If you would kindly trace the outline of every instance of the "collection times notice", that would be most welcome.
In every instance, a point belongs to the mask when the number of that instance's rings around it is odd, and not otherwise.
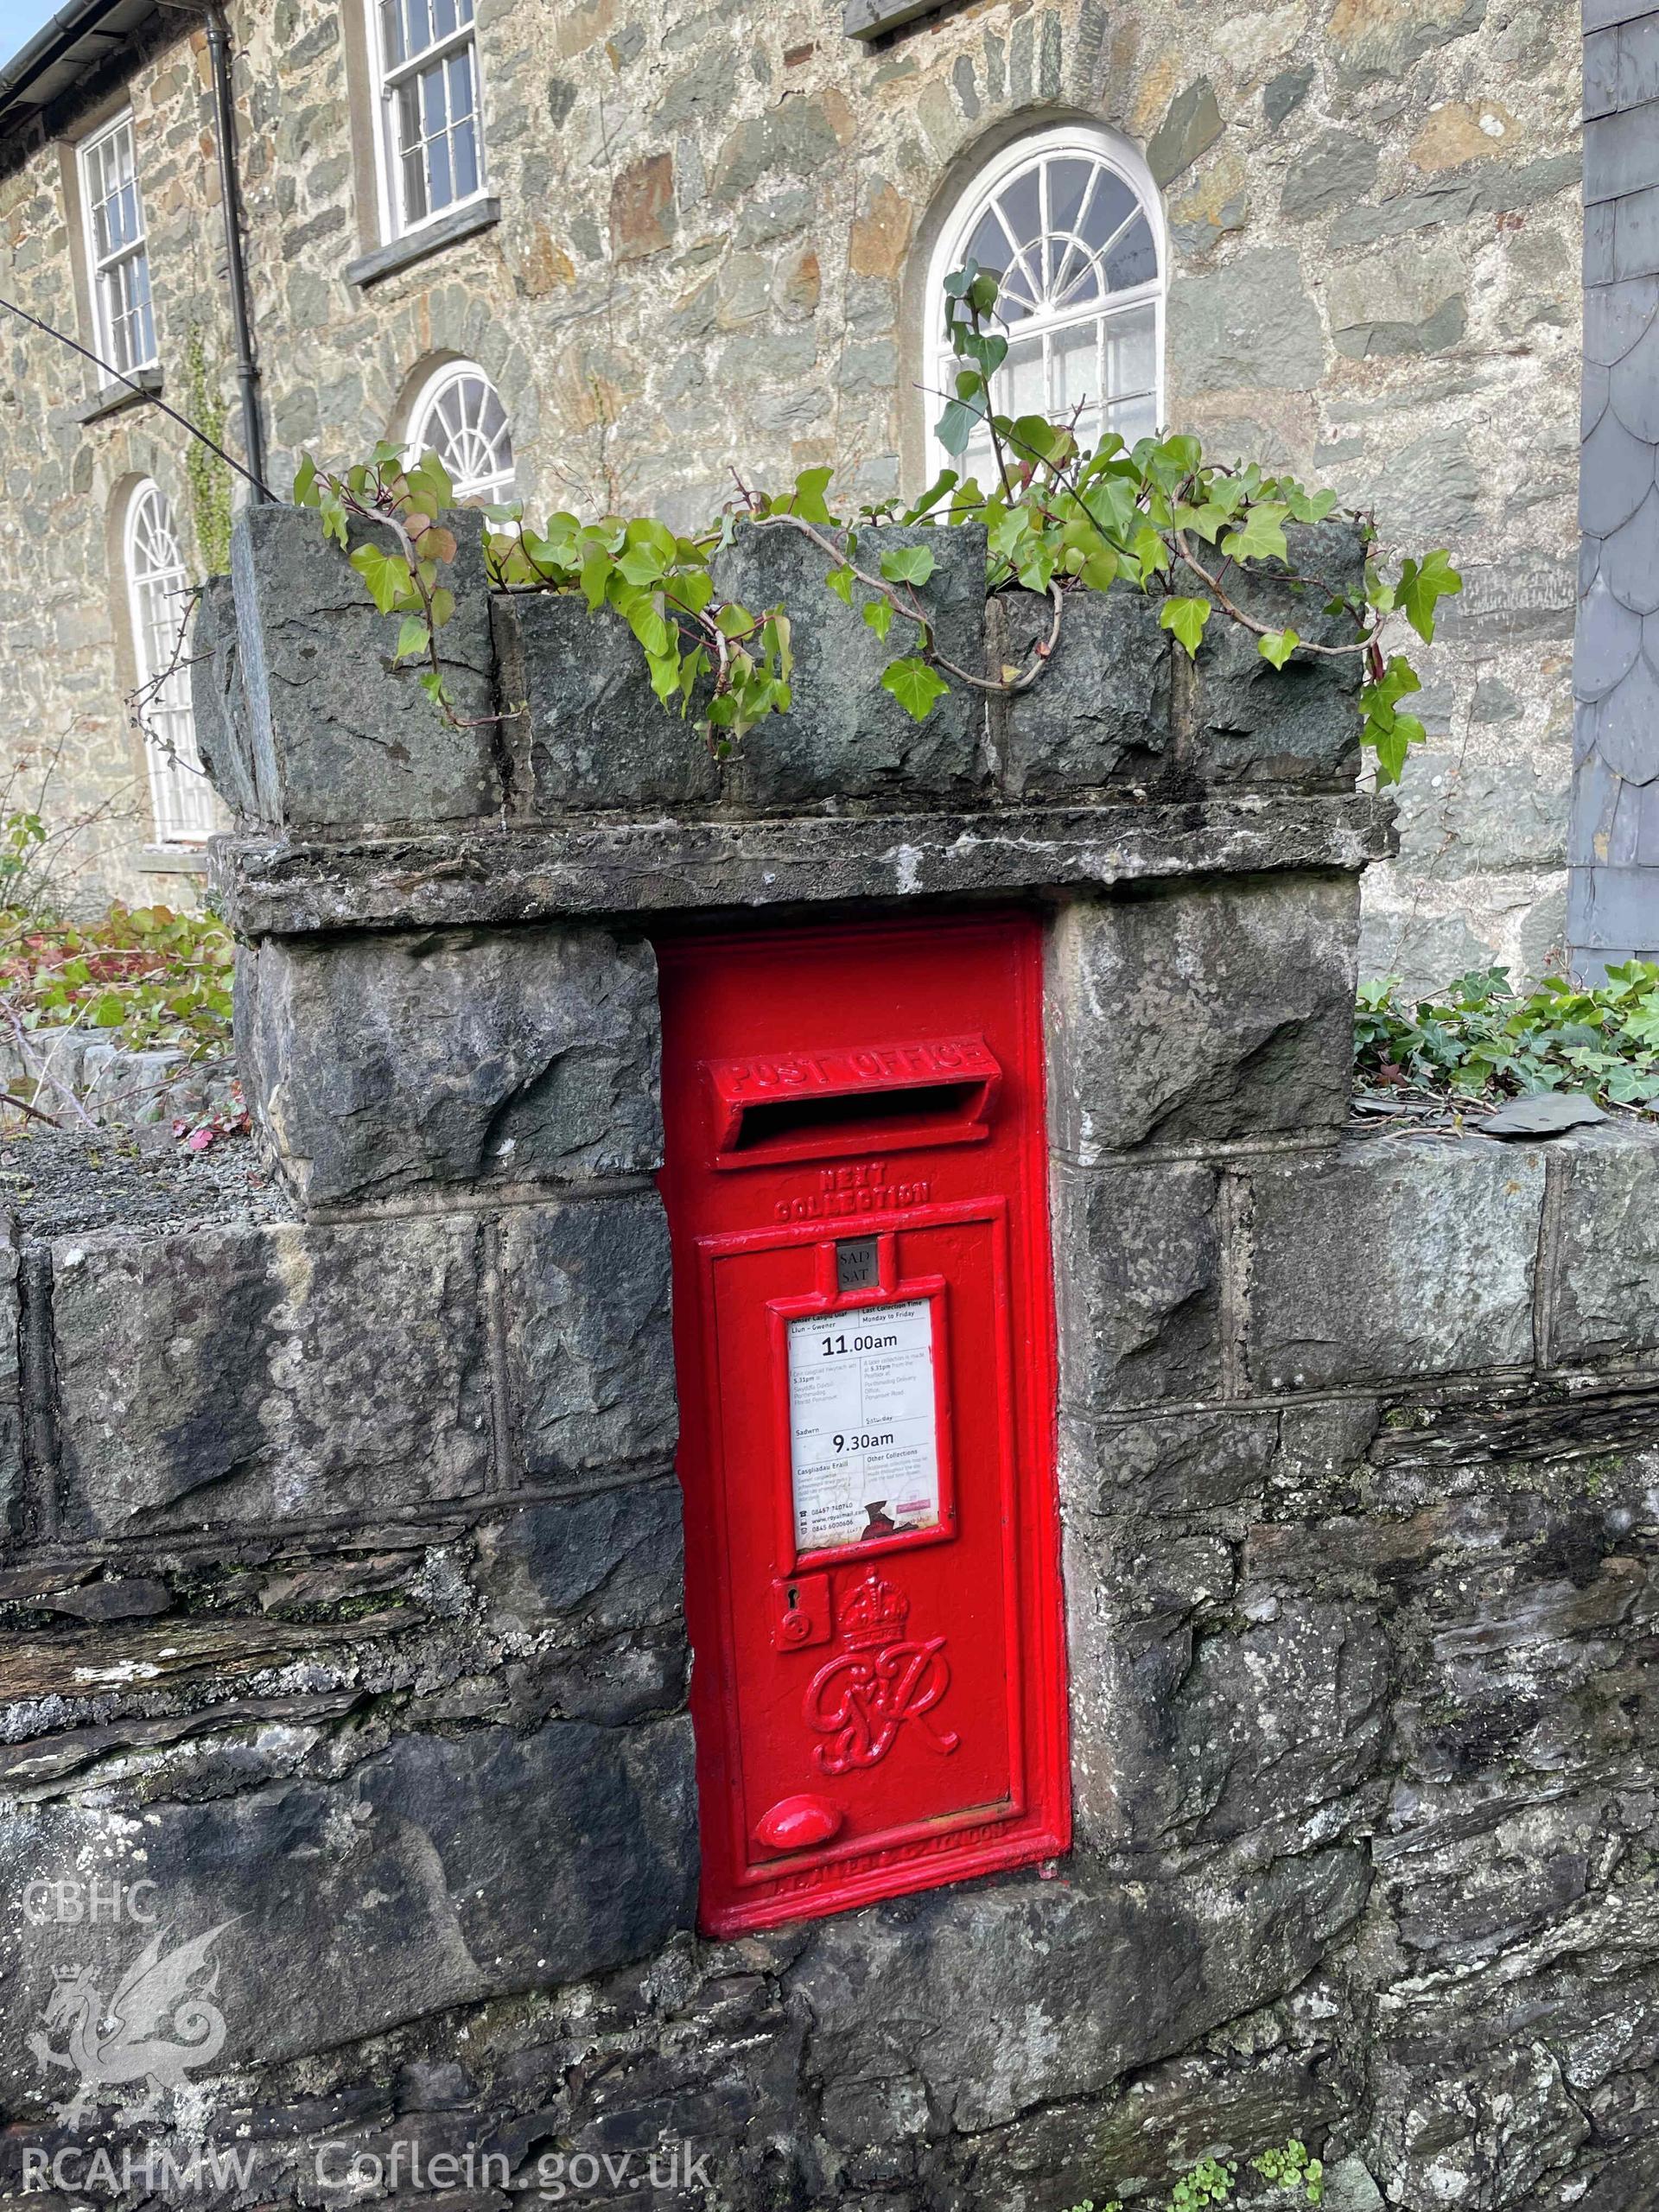
[[[920,1300],[793,1319],[788,1325],[789,1402],[796,1543],[800,1553],[836,1548],[906,1530],[934,1527],[940,1518],[932,1300]]]

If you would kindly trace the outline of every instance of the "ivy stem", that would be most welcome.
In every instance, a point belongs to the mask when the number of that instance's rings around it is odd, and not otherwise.
[[[426,654],[445,715],[452,727],[461,727],[448,697],[436,640],[436,625],[433,618],[433,592],[420,575],[421,556],[395,504],[387,507],[385,515],[397,535],[414,588],[420,597],[427,634]]]
[[[1036,648],[1031,666],[1011,682],[974,675],[946,658],[932,641],[932,625],[927,614],[916,603],[900,599],[887,579],[874,575],[847,558],[845,550],[801,517],[788,513],[750,517],[751,527],[762,529],[782,524],[792,527],[804,536],[839,567],[849,568],[856,580],[888,601],[897,613],[917,626],[922,632],[925,648],[942,669],[969,686],[996,696],[1007,696],[1025,690],[1040,674],[1058,639],[1064,601],[1057,586],[1048,588],[1055,607],[1049,637]]]
[[[1205,584],[1230,618],[1245,629],[1261,637],[1280,634],[1275,628],[1249,615],[1230,597],[1222,583],[1197,561],[1192,553],[1184,531],[1177,530],[1171,533],[1180,561]],[[1373,633],[1369,632],[1358,640],[1345,645],[1330,645],[1298,639],[1297,650],[1323,657],[1339,658],[1364,653],[1372,642]]]
[[[461,730],[486,727],[512,716],[491,715],[463,719],[456,715],[448,694],[436,640],[436,624],[433,618],[434,591],[419,575],[420,555],[398,510],[399,500],[377,470],[375,500],[366,505],[343,479],[326,474],[318,480],[328,483],[343,508],[365,522],[383,524],[392,530],[400,545],[411,584],[420,601],[427,633],[424,656],[435,680],[435,700],[449,728]]]

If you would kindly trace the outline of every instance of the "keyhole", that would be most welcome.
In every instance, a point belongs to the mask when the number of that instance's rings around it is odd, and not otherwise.
[[[791,1586],[786,1591],[786,1609],[790,1611],[797,1611],[798,1604],[798,1590]]]

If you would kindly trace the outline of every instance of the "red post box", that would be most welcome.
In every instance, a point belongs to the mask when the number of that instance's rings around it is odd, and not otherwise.
[[[1039,930],[1028,916],[1007,915],[660,942],[666,1154],[661,1182],[671,1222],[706,1929],[725,1936],[1052,1855],[1069,1842],[1062,1624],[1055,1487],[1052,1294],[1046,1189]]]

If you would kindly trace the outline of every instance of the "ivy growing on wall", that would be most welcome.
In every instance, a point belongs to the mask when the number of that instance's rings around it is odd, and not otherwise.
[[[882,684],[918,721],[957,683],[1007,695],[1035,683],[1061,644],[1066,609],[1080,592],[1133,588],[1157,601],[1160,623],[1195,658],[1212,620],[1237,625],[1275,671],[1299,657],[1358,660],[1363,741],[1374,751],[1379,783],[1395,782],[1424,726],[1404,705],[1421,682],[1398,638],[1402,627],[1432,641],[1439,602],[1462,587],[1444,550],[1385,564],[1370,518],[1355,516],[1370,554],[1359,583],[1333,582],[1299,570],[1286,526],[1321,523],[1337,511],[1335,493],[1309,492],[1288,475],[1207,462],[1196,437],[1143,438],[1131,449],[1114,434],[1085,449],[1071,423],[996,412],[991,395],[1009,344],[995,323],[1000,278],[970,262],[945,280],[945,325],[956,365],[937,435],[954,459],[982,436],[993,459],[987,486],[948,466],[918,500],[836,511],[830,468],[807,469],[782,496],[737,483],[737,496],[706,531],[682,536],[655,518],[582,519],[564,512],[532,528],[518,505],[490,510],[486,561],[496,590],[579,594],[594,613],[608,607],[632,631],[664,707],[698,716],[717,754],[792,702],[791,619],[782,607],[752,609],[719,594],[712,565],[740,525],[803,534],[825,557],[824,584],[895,649]],[[395,655],[424,663],[420,683],[453,721],[438,639],[455,605],[446,574],[457,544],[441,516],[454,502],[453,485],[435,454],[410,462],[398,447],[383,444],[368,461],[334,474],[303,458],[293,489],[358,569],[380,611],[403,616]],[[951,663],[940,650],[925,589],[938,563],[928,545],[883,543],[882,526],[899,523],[938,528],[978,523],[988,533],[988,594],[1020,588],[1048,600],[1050,625],[1023,662],[986,677]],[[1265,569],[1308,607],[1318,637],[1261,620],[1248,609],[1240,579]],[[353,519],[385,524],[393,543],[349,543]]]
[[[1510,1097],[1559,1090],[1592,1097],[1602,1104],[1659,1110],[1659,963],[1634,961],[1608,967],[1604,982],[1585,988],[1548,974],[1530,991],[1516,990],[1504,968],[1468,973],[1427,998],[1410,999],[1395,977],[1361,983],[1356,1034],[1356,1069],[1360,1083],[1378,1090],[1496,1103]]]
[[[1249,2171],[1271,2190],[1319,2207],[1324,2201],[1325,2181],[1322,2160],[1311,2156],[1303,2142],[1294,2138],[1283,2145],[1268,2149],[1249,2161]],[[1237,2162],[1211,2156],[1201,2159],[1175,2183],[1164,2212],[1204,2212],[1204,2209],[1225,2204],[1233,2198],[1241,2170]],[[1116,2198],[1097,2205],[1091,2198],[1071,2209],[1072,2212],[1126,2212],[1123,2203]]]
[[[189,416],[205,436],[194,436],[188,449],[186,465],[198,554],[206,575],[221,574],[229,569],[232,518],[232,471],[219,451],[225,435],[225,406],[218,379],[209,361],[200,327],[192,323],[186,340],[183,359],[184,378]]]

